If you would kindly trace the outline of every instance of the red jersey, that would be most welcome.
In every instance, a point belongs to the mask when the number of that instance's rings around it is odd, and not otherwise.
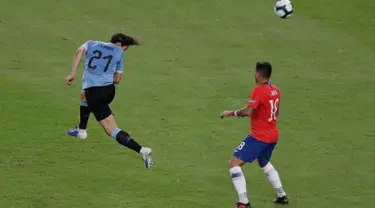
[[[280,92],[277,86],[274,85],[269,82],[267,82],[256,87],[252,90],[248,104],[248,106],[252,107],[253,111],[251,115],[251,130],[249,135],[261,141],[269,143],[273,143],[278,141],[278,129],[276,124],[276,120],[278,115],[280,104]]]

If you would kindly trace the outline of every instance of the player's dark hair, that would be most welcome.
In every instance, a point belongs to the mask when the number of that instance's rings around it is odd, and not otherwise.
[[[269,62],[265,61],[263,62],[257,62],[256,65],[256,72],[260,73],[261,76],[267,79],[269,79],[271,77],[272,71],[272,66]]]
[[[124,46],[129,45],[127,46],[139,45],[139,44],[138,40],[130,36],[126,35],[122,33],[116,33],[118,34],[114,34],[111,38],[111,40],[110,42],[114,44],[119,43],[121,43],[121,46]]]

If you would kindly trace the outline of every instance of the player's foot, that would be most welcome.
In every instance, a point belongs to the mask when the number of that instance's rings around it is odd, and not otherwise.
[[[77,137],[81,139],[85,139],[87,138],[87,134],[86,130],[79,129],[77,126],[75,127],[74,128],[67,131],[67,135],[74,137]]]
[[[144,162],[147,169],[151,169],[152,163],[152,159],[151,157],[152,151],[151,149],[146,147],[142,147],[140,154],[141,154],[142,159]]]
[[[240,203],[236,203],[234,207],[235,208],[251,208],[251,207],[250,203],[245,204],[238,202]]]
[[[288,200],[287,196],[282,196],[284,197],[277,197],[275,201],[274,202],[274,203],[279,204],[286,205],[284,204],[289,204],[289,200]]]

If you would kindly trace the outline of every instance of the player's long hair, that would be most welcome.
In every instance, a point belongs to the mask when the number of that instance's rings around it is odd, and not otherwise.
[[[122,33],[116,33],[118,34],[114,34],[111,38],[111,40],[110,42],[114,44],[119,43],[121,43],[122,47],[123,46],[129,45],[127,46],[139,45],[139,41],[135,38],[124,34]]]

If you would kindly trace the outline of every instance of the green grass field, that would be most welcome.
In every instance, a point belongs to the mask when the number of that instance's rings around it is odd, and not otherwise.
[[[274,66],[273,82],[281,87],[282,99],[279,123],[281,139],[273,158],[273,163],[278,170],[291,201],[290,208],[372,207],[375,192],[374,167],[375,69],[375,2],[370,0],[318,0],[312,1],[294,0],[295,15],[287,20],[280,19],[273,14],[272,8],[275,1],[173,0],[150,1],[48,0],[2,0],[0,9],[0,208],[159,208],[163,207],[194,208],[231,208],[237,199],[228,170],[228,162],[234,149],[247,134],[249,123],[247,119],[230,119],[221,121],[218,116],[222,110],[240,108],[246,104],[253,82],[254,63],[259,60],[269,60]],[[141,143],[154,149],[154,170],[147,171],[137,155],[108,138],[92,117],[89,124],[89,139],[77,140],[65,136],[65,131],[78,123],[80,75],[71,88],[65,85],[64,78],[70,72],[73,53],[78,46],[87,40],[107,40],[113,33],[121,31],[139,37],[144,44],[127,52],[124,80],[118,88],[116,99],[112,106],[120,127],[130,132]],[[243,167],[247,179],[249,196],[255,208],[273,208],[274,191],[256,164]]]

